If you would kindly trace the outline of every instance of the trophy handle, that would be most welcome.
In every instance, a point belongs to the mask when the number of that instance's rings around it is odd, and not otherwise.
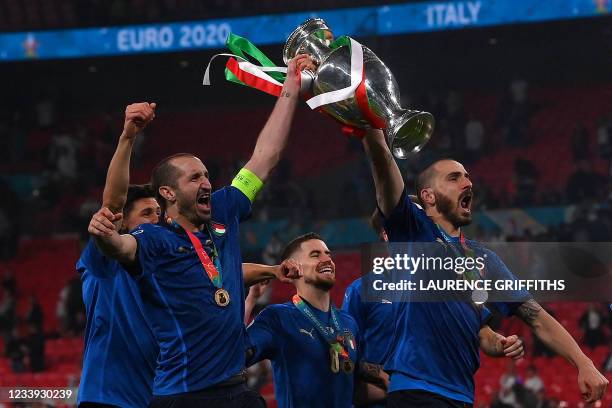
[[[314,81],[316,74],[311,71],[307,69],[300,72],[300,95],[311,95]]]
[[[397,119],[386,131],[387,142],[390,149],[394,156],[399,159],[405,159],[409,153],[418,153],[429,140],[432,135],[435,121],[433,116],[429,112],[413,111],[407,111]]]

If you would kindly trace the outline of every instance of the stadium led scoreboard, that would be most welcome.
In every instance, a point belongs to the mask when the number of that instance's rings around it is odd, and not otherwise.
[[[310,17],[322,17],[339,32],[353,36],[390,35],[511,24],[531,23],[567,19],[595,17],[608,14],[610,6],[606,0],[486,0],[470,1],[422,2],[380,6],[255,16],[174,23],[116,27],[104,27],[80,29],[20,32],[0,34],[0,61],[13,61],[39,59],[54,59],[188,51],[222,48],[229,33],[232,32],[248,38],[258,45],[274,44],[283,42],[296,25]]]

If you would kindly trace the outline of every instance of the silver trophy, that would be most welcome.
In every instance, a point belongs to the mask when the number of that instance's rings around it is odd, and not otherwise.
[[[365,89],[362,85],[361,93],[342,101],[320,106],[325,112],[346,125],[361,128],[380,128],[384,129],[389,147],[394,156],[401,159],[406,158],[408,153],[420,151],[430,138],[434,127],[434,118],[429,112],[403,109],[400,105],[400,97],[397,84],[393,75],[383,62],[368,47],[362,46],[363,54],[363,68],[365,75]],[[345,45],[334,48],[329,48],[333,35],[323,19],[315,18],[308,20],[295,29],[286,41],[283,52],[283,57],[285,64],[296,55],[306,53],[319,65],[315,73],[302,72],[302,90],[315,96],[347,87],[351,81],[351,55],[350,46]]]

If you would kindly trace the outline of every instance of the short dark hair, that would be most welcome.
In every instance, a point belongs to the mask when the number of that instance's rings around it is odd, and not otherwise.
[[[298,236],[289,242],[285,247],[282,252],[281,261],[288,259],[299,249],[302,243],[307,241],[314,240],[323,240],[321,236],[314,232],[310,232],[303,235]]]
[[[127,216],[132,210],[136,201],[140,199],[149,198],[155,198],[155,194],[151,188],[150,184],[143,184],[141,185],[130,185],[128,188],[127,196],[123,211],[124,216],[128,217]]]
[[[419,204],[425,209],[425,204],[422,200],[421,195],[421,191],[426,188],[430,187],[433,179],[437,174],[437,172],[434,167],[438,163],[444,161],[456,161],[451,158],[441,158],[429,163],[423,170],[419,172],[415,179],[415,194]]]
[[[161,160],[153,169],[150,182],[151,187],[163,212],[165,211],[167,206],[164,198],[159,194],[159,188],[166,185],[175,188],[177,187],[177,180],[181,175],[181,171],[171,163],[174,159],[182,157],[196,157],[192,154],[188,153],[177,153]]]

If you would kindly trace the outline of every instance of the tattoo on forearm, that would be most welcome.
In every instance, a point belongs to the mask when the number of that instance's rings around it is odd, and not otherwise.
[[[523,320],[526,324],[532,325],[537,318],[542,308],[535,300],[531,299],[522,304],[517,310],[516,315]]]
[[[282,90],[280,94],[281,97],[290,97],[290,93],[287,91]]]
[[[375,364],[366,362],[361,362],[359,366],[359,373],[361,378],[368,382],[375,383],[382,383],[380,376],[382,369],[382,365]]]

